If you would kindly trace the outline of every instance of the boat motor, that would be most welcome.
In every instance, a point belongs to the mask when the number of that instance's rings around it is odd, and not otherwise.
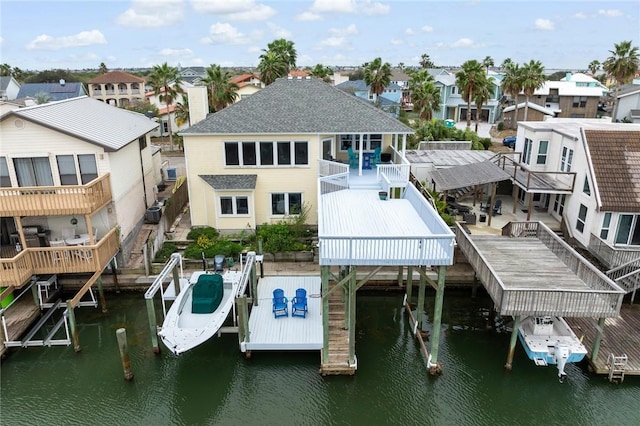
[[[557,365],[558,371],[558,375],[560,383],[563,383],[567,376],[564,370],[565,365],[569,357],[571,352],[569,348],[566,344],[557,341],[554,346],[554,353],[553,355]]]
[[[225,255],[219,254],[214,256],[214,268],[215,272],[221,272],[224,270],[224,266],[226,258]]]

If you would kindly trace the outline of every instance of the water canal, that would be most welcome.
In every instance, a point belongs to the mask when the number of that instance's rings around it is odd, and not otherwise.
[[[501,333],[485,329],[490,299],[479,297],[473,301],[464,295],[450,291],[445,300],[444,328],[441,359],[444,364],[444,375],[435,379],[427,377],[422,355],[410,332],[407,319],[401,307],[402,295],[358,294],[357,340],[358,371],[354,377],[321,377],[318,373],[319,353],[254,353],[253,359],[245,360],[239,352],[235,335],[224,335],[176,359],[165,351],[159,356],[152,354],[143,296],[136,294],[108,295],[109,314],[105,315],[93,308],[76,309],[83,351],[76,355],[71,347],[31,348],[12,352],[1,365],[0,424],[5,425],[196,425],[205,424],[228,425],[401,425],[640,425],[640,377],[627,377],[622,385],[610,385],[604,377],[591,375],[577,365],[567,368],[569,377],[563,385],[557,382],[555,369],[535,367],[518,345],[513,372],[505,373],[503,369],[509,338],[507,330]],[[121,327],[126,327],[131,351],[134,380],[128,383],[123,378],[115,331]]]

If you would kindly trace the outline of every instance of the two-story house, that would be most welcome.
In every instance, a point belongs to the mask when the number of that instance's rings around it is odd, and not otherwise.
[[[236,97],[234,102],[238,102],[254,94],[259,91],[265,87],[264,83],[255,75],[250,73],[245,73],[240,75],[229,78],[229,82],[237,84],[238,88],[237,92],[238,96]]]
[[[545,209],[558,220],[563,221],[570,238],[592,252],[609,268],[615,268],[627,262],[640,259],[640,169],[637,159],[640,155],[640,125],[613,123],[602,120],[549,119],[543,122],[519,122],[516,150],[523,153],[518,172],[527,178],[517,179],[522,207],[532,206]],[[635,267],[640,270],[640,262]]]
[[[67,100],[13,110],[0,116],[0,132],[2,140],[0,147],[0,239],[2,250],[0,286],[20,288],[32,275],[58,273],[100,272],[123,247],[120,262],[127,258],[148,207],[155,202],[154,185],[158,184],[153,169],[149,134],[158,124],[140,114],[113,107],[87,97]],[[56,252],[50,248],[53,242],[60,243]]]
[[[397,117],[402,106],[401,104],[403,92],[401,87],[394,83],[390,83],[379,96],[371,91],[369,84],[368,86],[364,80],[350,80],[334,86],[339,89],[352,94],[359,98],[378,105],[379,108]]]
[[[147,102],[156,106],[158,110],[158,118],[159,127],[153,131],[151,136],[156,137],[161,137],[168,136],[169,132],[169,121],[171,121],[171,131],[174,133],[189,127],[189,121],[179,124],[176,121],[176,109],[179,103],[184,103],[184,99],[188,98],[187,93],[189,89],[195,87],[190,83],[184,81],[179,84],[183,94],[179,94],[168,107],[165,102],[160,100],[160,95],[165,91],[161,88],[161,93],[157,93],[152,90],[147,91],[145,95]]]
[[[138,101],[144,101],[145,85],[145,79],[123,71],[115,70],[100,75],[91,79],[87,82],[89,89],[89,96],[93,98],[114,106],[122,107]]]

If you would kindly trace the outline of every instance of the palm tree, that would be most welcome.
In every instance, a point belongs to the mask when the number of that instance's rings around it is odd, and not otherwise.
[[[411,95],[411,100],[413,104],[414,111],[417,111],[420,119],[431,120],[434,111],[440,111],[441,95],[440,89],[436,86],[434,77],[425,69],[412,73],[408,83],[408,88]]]
[[[518,96],[522,90],[521,69],[517,63],[509,62],[506,67],[506,72],[501,84],[504,92],[510,95],[515,100],[514,121],[513,128],[517,128],[518,114]]]
[[[460,89],[463,97],[467,102],[467,111],[466,116],[467,124],[467,128],[469,128],[471,124],[471,103],[475,93],[476,82],[485,77],[484,69],[481,63],[476,60],[468,60],[462,64],[461,70],[456,73],[456,84]]]
[[[376,95],[376,103],[378,106],[380,101],[379,99],[380,95],[384,92],[385,88],[390,84],[392,73],[390,64],[386,62],[383,64],[381,58],[377,57],[372,62],[363,64],[364,70],[364,79],[366,83],[370,88],[370,92]]]
[[[481,114],[482,110],[482,106],[489,100],[490,100],[495,90],[494,78],[485,76],[476,82],[476,86],[474,92],[474,100],[476,107],[477,111],[476,116],[475,131],[477,134]]]
[[[267,45],[267,49],[263,49],[263,52],[273,52],[279,56],[285,63],[287,67],[286,69],[287,73],[292,69],[296,68],[297,53],[293,42],[282,38],[273,41]]]
[[[189,107],[188,96],[182,95],[182,102],[177,102],[175,110],[175,119],[177,126],[181,126],[186,123],[190,126],[190,120]]]
[[[211,112],[216,112],[221,110],[236,101],[238,86],[236,83],[230,81],[231,73],[222,69],[219,65],[211,64],[206,70],[206,76],[202,79],[202,83],[209,88],[209,107]]]
[[[529,100],[536,90],[543,86],[546,79],[544,72],[544,67],[540,61],[529,60],[531,61],[527,64],[525,63],[522,68],[522,86],[526,100],[524,114],[524,121],[527,120]]]
[[[166,62],[161,65],[154,65],[147,81],[157,95],[160,101],[165,103],[168,117],[168,129],[170,145],[170,150],[173,150],[173,139],[171,123],[170,107],[176,99],[178,95],[184,93],[180,85],[182,82],[178,69],[175,67],[170,67]]]
[[[333,70],[329,67],[324,66],[321,64],[317,64],[312,70],[311,68],[310,75],[312,76],[321,79],[325,82],[327,82],[327,83],[331,81],[331,77],[333,74]]]
[[[51,96],[47,93],[43,91],[40,91],[34,95],[34,100],[37,105],[45,104],[51,101]]]
[[[422,54],[421,57],[420,64],[422,68],[433,68],[435,67],[428,54],[424,53],[426,54]]]
[[[482,62],[482,64],[485,68],[487,73],[488,73],[490,67],[493,67],[495,64],[493,58],[490,57],[492,56],[486,56]]]
[[[507,57],[507,58],[504,59],[501,65],[502,70],[503,69],[507,69],[513,62],[512,59]]]
[[[260,57],[260,62],[258,66],[261,81],[266,85],[270,85],[272,83],[278,78],[287,76],[288,72],[288,68],[287,64],[283,59],[283,58],[273,51],[265,51]]]
[[[589,63],[588,68],[591,74],[591,75],[595,76],[596,72],[600,69],[601,64],[598,60],[594,60]]]
[[[12,74],[12,69],[10,65],[5,63],[1,64],[0,65],[0,76],[11,76]]]
[[[615,79],[616,83],[616,95],[614,98],[614,107],[612,113],[612,117],[614,120],[617,115],[618,104],[617,93],[622,85],[631,82],[635,74],[640,67],[640,57],[638,51],[638,47],[631,45],[632,41],[623,41],[614,45],[614,50],[610,50],[611,56],[606,59],[603,65],[603,69],[607,74]]]
[[[403,62],[399,62],[397,66],[398,69],[403,72],[405,67],[405,64]]]
[[[102,74],[106,74],[108,71],[108,69],[104,62],[101,62],[99,66],[99,73]]]

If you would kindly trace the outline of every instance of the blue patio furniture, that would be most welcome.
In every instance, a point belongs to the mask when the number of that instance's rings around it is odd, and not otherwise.
[[[305,289],[300,288],[296,290],[296,296],[292,300],[292,312],[291,316],[297,316],[301,317],[306,318],[306,314],[308,311],[306,292]]]
[[[501,215],[501,212],[502,200],[498,199],[495,203],[493,209],[493,215]]]
[[[381,159],[381,149],[380,147],[376,147],[374,150],[373,163],[376,165],[380,164],[382,162]]]
[[[350,146],[347,151],[349,156],[349,161],[350,167],[356,168],[359,167],[359,159],[358,154],[354,153],[353,149]]]
[[[288,316],[288,299],[284,295],[284,290],[280,289],[273,289],[273,298],[272,300],[273,304],[272,311],[275,318],[283,316]]]

